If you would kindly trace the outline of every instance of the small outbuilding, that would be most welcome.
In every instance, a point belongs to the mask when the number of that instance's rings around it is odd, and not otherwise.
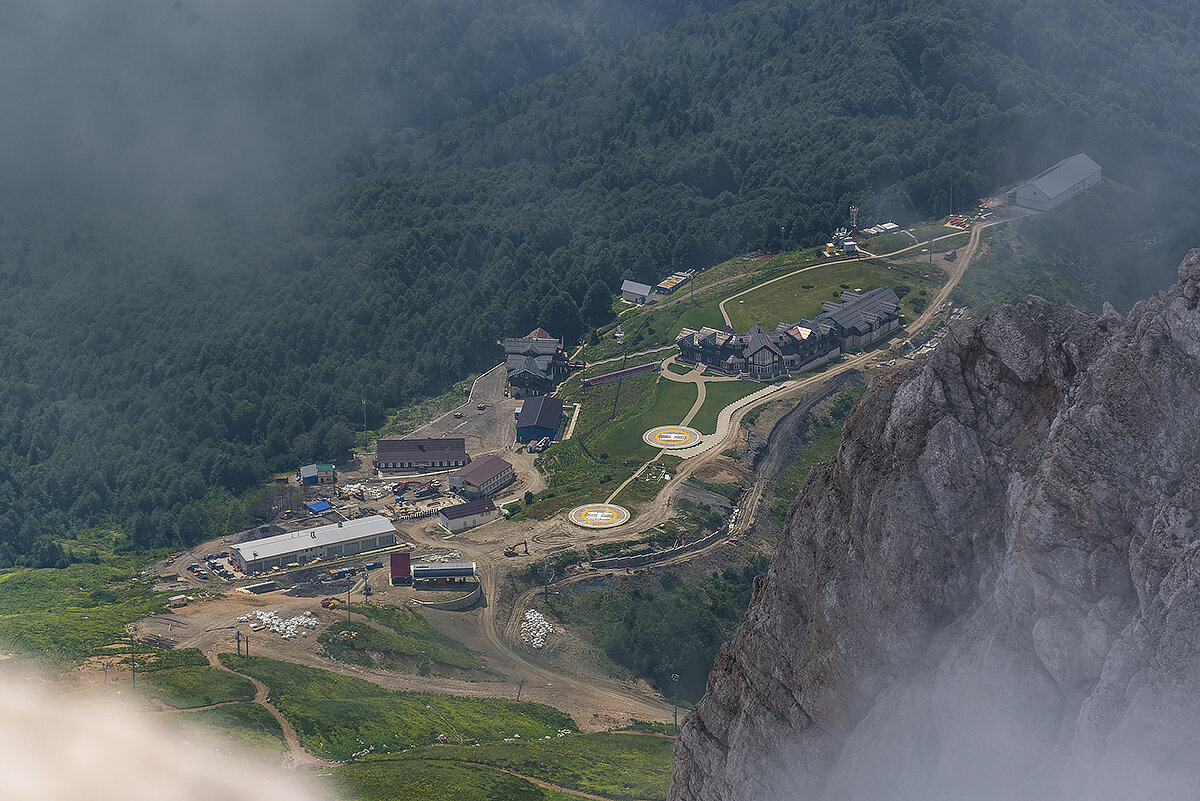
[[[460,581],[476,577],[477,573],[477,563],[471,562],[449,563],[417,564],[412,565],[412,581],[432,580],[441,583],[449,581]]]
[[[301,481],[308,484],[327,485],[336,483],[336,474],[333,465],[329,464],[310,464],[300,468],[299,476]]]
[[[622,298],[629,302],[639,304],[646,304],[649,300],[652,290],[651,286],[630,280],[624,280],[621,287]]]
[[[444,508],[439,511],[439,522],[448,532],[457,533],[478,526],[496,519],[499,515],[499,511],[490,498],[483,498],[463,504]]]

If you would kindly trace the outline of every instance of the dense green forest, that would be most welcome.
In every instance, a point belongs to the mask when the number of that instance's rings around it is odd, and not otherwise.
[[[278,3],[153,4],[131,0],[99,7],[17,2],[0,12],[0,101],[17,112],[0,129],[0,565],[61,562],[62,553],[35,543],[81,527],[118,523],[130,548],[194,540],[254,521],[253,489],[267,476],[310,460],[344,458],[360,427],[363,398],[372,428],[391,410],[497,360],[496,339],[541,325],[571,341],[607,319],[619,280],[702,266],[747,249],[819,243],[855,202],[869,219],[927,217],[1025,176],[1082,149],[1170,221],[1161,258],[1177,260],[1197,229],[1187,200],[1200,179],[1199,11],[1163,3],[910,0],[776,2],[430,2]]]

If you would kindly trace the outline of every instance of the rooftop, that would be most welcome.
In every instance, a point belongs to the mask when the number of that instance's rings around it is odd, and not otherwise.
[[[383,461],[398,461],[432,459],[461,459],[466,457],[465,438],[429,438],[423,439],[416,438],[412,439],[382,439],[377,441],[377,457]]]
[[[631,292],[635,294],[646,295],[650,294],[652,289],[650,285],[629,280],[624,280],[621,286],[621,292]]]
[[[819,321],[824,318],[847,330],[855,329],[862,331],[869,329],[872,324],[896,312],[899,308],[899,300],[892,287],[880,287],[861,294],[849,291],[842,292],[840,304],[823,303],[824,312],[813,322]]]
[[[451,474],[451,478],[457,477],[474,486],[478,487],[507,470],[512,468],[512,465],[502,458],[495,455],[486,455],[475,460]]]
[[[440,510],[440,514],[448,520],[452,520],[464,518],[483,513],[493,511],[497,508],[491,499],[487,498],[477,500],[454,506],[444,508]]]
[[[1048,197],[1054,197],[1088,177],[1101,170],[1101,166],[1083,152],[1062,160],[1028,182]]]
[[[563,409],[563,400],[547,396],[536,396],[525,400],[516,422],[517,429],[534,427],[532,428],[556,429],[560,421]]]
[[[391,521],[382,516],[374,515],[354,520],[286,533],[230,546],[231,550],[237,552],[245,562],[277,557],[310,548],[324,546],[384,534],[394,534],[396,530]]]

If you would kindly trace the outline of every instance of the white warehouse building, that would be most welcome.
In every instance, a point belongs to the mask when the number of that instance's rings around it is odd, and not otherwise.
[[[1008,203],[1018,206],[1043,211],[1051,209],[1081,192],[1101,182],[1101,167],[1085,153],[1079,153],[1061,161],[1029,181],[1008,192]]]
[[[387,517],[376,515],[354,520],[281,534],[230,546],[231,556],[242,571],[249,574],[295,563],[305,564],[319,558],[323,560],[339,558],[394,545],[396,529]]]

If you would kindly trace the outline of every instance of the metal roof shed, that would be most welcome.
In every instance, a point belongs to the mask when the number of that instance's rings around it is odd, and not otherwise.
[[[444,578],[473,577],[477,574],[477,562],[463,562],[465,563],[412,564],[412,576],[413,580]]]

